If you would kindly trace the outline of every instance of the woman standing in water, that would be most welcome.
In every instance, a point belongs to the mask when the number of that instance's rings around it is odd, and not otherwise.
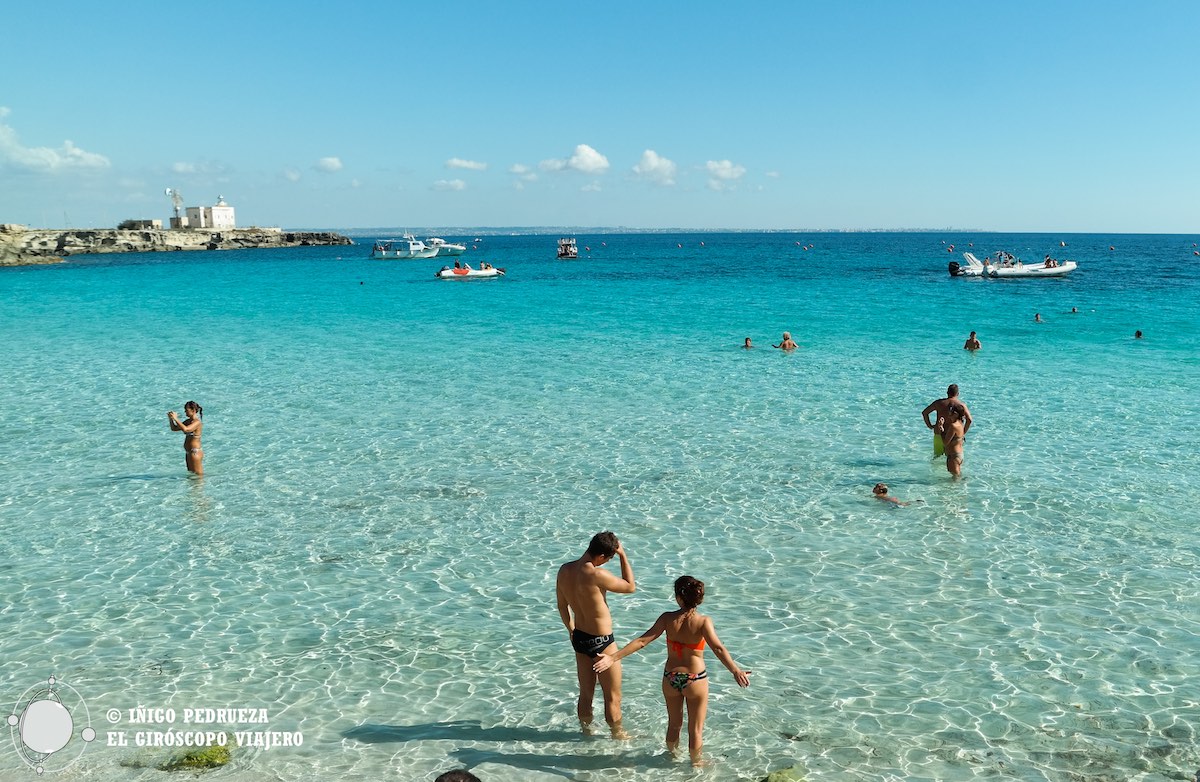
[[[198,475],[203,475],[203,452],[201,442],[201,436],[203,427],[202,412],[202,407],[194,401],[187,401],[184,406],[184,412],[187,417],[182,421],[178,419],[174,410],[167,413],[171,430],[184,432],[184,445],[186,466],[189,471]]]
[[[963,460],[964,441],[967,428],[965,407],[956,402],[948,406],[947,413],[942,434],[947,469],[950,474],[956,478],[960,477]]]
[[[668,714],[666,745],[670,752],[676,753],[680,737],[685,703],[688,715],[689,749],[693,765],[701,765],[702,734],[708,703],[708,684],[704,658],[705,643],[709,645],[740,686],[748,687],[750,672],[740,669],[716,635],[711,618],[700,614],[696,610],[704,599],[705,583],[686,575],[675,580],[674,593],[679,609],[662,614],[648,631],[613,655],[600,655],[593,666],[598,673],[606,670],[615,662],[643,648],[665,632],[668,651],[662,682],[662,688]]]

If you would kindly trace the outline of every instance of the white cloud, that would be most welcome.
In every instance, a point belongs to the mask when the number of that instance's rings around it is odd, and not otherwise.
[[[581,192],[600,192],[602,189],[600,183],[597,181],[593,181],[593,182],[581,188]]]
[[[110,167],[110,161],[103,155],[88,152],[76,146],[69,140],[64,141],[61,147],[57,149],[46,147],[27,147],[21,144],[15,131],[8,125],[0,124],[0,166],[5,166],[32,171],[52,173],[68,170],[105,169]],[[7,117],[12,112],[5,107],[0,107],[0,119]]]
[[[716,161],[709,161],[705,164],[710,176],[708,183],[709,188],[715,190],[732,189],[737,181],[746,173],[745,167],[735,164],[728,160]]]
[[[645,150],[639,163],[633,167],[634,173],[641,178],[663,186],[674,185],[677,166],[673,161],[658,155],[654,150]]]
[[[300,171],[294,168],[285,168],[281,175],[290,182],[298,182],[303,177]]]
[[[538,164],[540,169],[547,171],[557,171],[572,170],[590,174],[597,174],[604,173],[609,167],[609,163],[606,157],[587,144],[579,144],[570,158],[562,159],[547,159]]]
[[[439,180],[432,185],[432,189],[440,191],[460,191],[466,189],[466,183],[460,179],[454,179],[452,180]]]
[[[177,162],[171,165],[171,172],[178,174],[192,174],[196,173],[196,167],[193,163]]]
[[[531,182],[537,180],[537,174],[529,167],[522,164],[514,164],[509,169],[509,173],[518,177],[521,182]]]
[[[350,187],[357,189],[361,187],[361,181],[356,178],[351,180]]]
[[[333,173],[343,169],[343,164],[339,157],[333,156],[320,158],[314,166],[316,170],[328,173]]]
[[[462,169],[478,171],[484,171],[488,167],[486,163],[456,158],[452,158],[446,161],[445,166],[451,169]]]
[[[772,170],[765,172],[765,176],[769,178],[777,179],[781,177],[781,172]]]

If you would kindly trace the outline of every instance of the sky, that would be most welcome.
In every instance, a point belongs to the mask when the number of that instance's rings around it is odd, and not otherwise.
[[[1039,232],[1200,233],[1200,2],[922,2],[708,2],[345,2],[100,3],[64,1],[7,5],[0,44],[0,222],[48,228],[113,227],[122,220],[170,217],[166,188],[177,189],[188,206],[213,205],[220,196],[237,209],[238,224],[290,228],[577,226],[645,229],[966,229]]]

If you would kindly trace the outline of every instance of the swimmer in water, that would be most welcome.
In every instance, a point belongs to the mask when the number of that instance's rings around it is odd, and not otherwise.
[[[878,483],[873,487],[872,492],[876,499],[888,502],[900,506],[907,506],[912,503],[907,502],[903,502],[892,496],[888,496],[888,488],[886,484],[882,483]]]

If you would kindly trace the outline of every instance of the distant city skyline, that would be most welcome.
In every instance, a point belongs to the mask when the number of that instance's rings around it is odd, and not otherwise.
[[[8,34],[0,61],[0,220],[38,227],[114,227],[125,219],[163,219],[173,213],[165,188],[178,189],[188,206],[212,206],[221,195],[237,210],[238,225],[360,229],[376,226],[588,226],[696,230],[872,230],[964,225],[966,231],[1146,233],[1200,233],[1200,102],[1200,4],[1158,2],[1136,5],[1019,2],[987,6],[946,2],[758,3],[739,8],[711,2],[594,8],[467,2],[415,6],[365,3],[344,6],[269,2],[169,11],[160,5],[28,4],[6,10]]]

